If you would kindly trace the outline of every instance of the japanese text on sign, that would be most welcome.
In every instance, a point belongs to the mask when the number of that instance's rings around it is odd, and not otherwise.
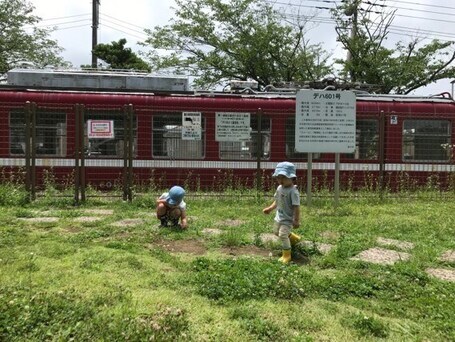
[[[250,140],[250,113],[238,113],[220,112],[216,112],[216,133],[215,135],[216,141],[234,141]]]
[[[199,112],[182,112],[182,140],[201,140],[202,136],[201,113]]]
[[[339,153],[351,153],[355,151],[356,123],[356,101],[354,92],[344,91],[330,91],[302,90],[297,93],[296,102],[295,148],[297,152],[311,152],[320,153],[324,152]]]
[[[87,120],[87,135],[89,139],[105,139],[114,138],[114,121],[112,120]]]

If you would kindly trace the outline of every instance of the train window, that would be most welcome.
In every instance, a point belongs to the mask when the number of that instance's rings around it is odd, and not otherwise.
[[[291,116],[286,119],[286,129],[285,127],[286,133],[285,139],[286,157],[289,159],[300,159],[307,160],[308,156],[308,153],[296,152],[295,149],[295,116]],[[320,153],[313,153],[312,156],[313,159],[318,159],[322,156]]]
[[[84,135],[84,143],[85,153],[87,157],[95,158],[104,157],[116,157],[120,158],[124,157],[125,122],[123,110],[90,110],[88,109],[85,114]],[[105,139],[93,138],[89,139],[87,135],[87,120],[104,120],[113,121],[114,133],[114,137]],[[136,157],[137,145],[137,129],[136,118],[133,116],[133,157]]]
[[[204,158],[205,126],[205,118],[202,117],[202,140],[182,140],[182,113],[170,113],[165,115],[155,115],[153,118],[153,128],[152,151],[153,157],[172,159],[200,159]]]
[[[269,159],[270,155],[270,137],[271,131],[270,118],[266,117],[262,117],[261,122],[261,135],[258,131],[258,120],[256,115],[252,115],[250,119],[250,139],[248,140],[236,142],[219,142],[219,147],[220,159],[232,160],[245,159],[257,159],[259,137],[262,137],[262,148],[261,159]]]
[[[62,113],[51,112],[47,110],[38,109],[36,113],[35,142],[36,146],[35,151],[37,157],[44,156],[58,156],[62,157],[66,155],[66,144],[67,140],[66,129],[66,115]],[[25,111],[14,111],[10,113],[10,155],[25,155]]]
[[[448,120],[421,120],[416,119],[412,120],[403,120],[403,142],[402,157],[404,161],[450,161],[450,151],[444,147],[450,144],[451,134],[451,122]]]
[[[378,159],[379,139],[379,126],[377,120],[360,120],[360,119],[356,121],[356,145],[355,152],[350,154],[343,154],[343,157],[350,159],[355,159],[374,160]]]

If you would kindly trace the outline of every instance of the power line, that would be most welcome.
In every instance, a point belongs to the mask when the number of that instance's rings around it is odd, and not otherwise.
[[[83,27],[90,28],[90,25],[78,25],[74,26],[60,28],[58,28],[54,31],[60,31],[70,29]]]
[[[419,3],[414,1],[415,2],[407,1],[391,0],[397,3],[409,4],[413,6],[424,6],[428,7],[437,8],[448,9],[455,10],[455,7],[444,6],[440,5],[431,4],[431,5]]]
[[[402,10],[417,12],[428,14],[435,14],[440,15],[451,16],[455,15],[455,13],[439,12],[427,10],[422,10],[413,8],[409,8],[394,6],[386,5],[382,5],[382,7],[387,8],[392,8]]]
[[[409,18],[421,20],[426,20],[438,22],[447,23],[455,24],[455,21],[451,20],[438,19],[432,18],[422,17],[412,16],[408,15],[396,14],[396,16]]]
[[[410,4],[408,5],[417,6],[421,6],[425,7],[438,8],[455,10],[455,7],[431,4],[425,4],[414,1],[389,0],[380,0],[384,2],[389,1],[391,1],[395,3]],[[338,5],[342,4],[346,0],[305,0],[309,2],[313,2],[332,3]],[[374,0],[361,0],[366,3],[370,2],[370,3]],[[377,4],[373,4],[377,6],[383,7],[389,5],[385,5]],[[272,3],[275,1],[269,0],[264,0],[271,3]],[[421,10],[424,11],[426,10]]]
[[[103,16],[107,17],[109,18],[126,24],[140,29],[143,30],[147,29],[145,28],[131,23],[114,17],[106,14],[104,13],[100,13],[102,17]]]
[[[331,20],[333,22],[335,21],[331,18],[323,17],[316,17],[301,15],[290,14],[285,12],[280,13],[285,17],[290,17],[295,16],[295,18],[303,18],[308,21],[318,23],[326,23]],[[410,27],[403,27],[402,30],[414,31],[415,34],[420,33],[424,31],[429,34],[434,34],[450,39],[444,41],[452,41],[453,34],[451,33],[428,30],[417,29]],[[331,8],[309,6],[298,4],[279,2],[280,1],[263,0],[269,3],[276,4],[295,6],[301,8],[301,7],[319,9],[333,9]],[[438,22],[449,23],[455,23],[452,21],[441,19],[428,18],[420,17],[405,15],[396,14],[395,16],[399,16],[409,18],[423,20],[433,20]],[[311,1],[337,4],[337,2],[329,0],[308,0]],[[324,18],[324,22],[317,19],[319,18]],[[376,12],[379,14],[381,12]],[[412,36],[407,34],[405,35]]]
[[[413,38],[413,35],[424,34],[432,35],[432,38],[426,37],[421,38],[426,40],[432,39],[436,36],[443,37],[438,40],[449,42],[454,41],[452,33],[441,32],[437,31],[429,30],[418,29],[401,26],[395,25],[389,25],[389,32],[393,34],[405,35]],[[293,19],[298,19],[303,17],[306,21],[315,23],[320,24],[328,24],[335,25],[335,20],[330,17],[321,17],[301,16],[294,14],[285,14],[285,17]],[[376,27],[380,25],[372,23],[372,26]]]
[[[24,28],[29,29],[29,28],[44,27],[52,28],[53,27],[59,27],[59,25],[64,25],[71,24],[79,22],[83,22],[90,21],[90,19],[78,19],[80,20],[76,20],[63,22],[51,24],[39,25],[28,26],[24,26]]]
[[[306,8],[322,10],[331,10],[336,9],[337,5],[342,3],[330,0],[307,0],[310,2],[314,2],[333,3],[336,7],[328,7],[309,5],[296,4],[291,2],[287,3],[282,2],[278,1],[268,0],[263,0],[266,2],[272,4],[277,4],[285,6],[289,6],[301,8]],[[408,11],[414,11],[422,13],[431,14],[443,15],[450,16],[455,16],[455,13],[440,12],[424,10],[421,10],[413,8],[407,8],[387,5],[375,4],[370,1],[366,0],[365,4],[373,6],[379,6],[385,8],[389,8],[400,9]],[[423,17],[418,17],[401,14],[395,14],[395,16],[423,20],[430,20],[440,22],[455,23],[455,21],[451,20],[447,20],[435,18]],[[363,9],[363,11],[369,12],[377,14],[382,14],[378,11],[366,10]],[[358,9],[362,10],[361,8]]]
[[[102,18],[102,22],[106,22],[119,27],[132,31],[136,33],[142,34],[146,35],[145,34],[143,31],[139,31],[123,25],[117,23],[113,21],[109,20],[105,18]]]
[[[60,17],[49,18],[43,19],[43,18],[39,21],[48,21],[64,19],[78,17],[84,16],[88,16],[92,14],[88,13],[83,13],[85,14],[80,14],[68,16]]]
[[[38,27],[47,27],[55,31],[59,31],[68,29],[84,27],[90,27],[90,24],[76,25],[77,26],[63,27],[66,25],[75,23],[80,22],[84,22],[91,23],[90,13],[85,14],[81,14],[69,16],[49,18],[43,19],[40,21],[50,21],[66,19],[87,16],[87,18],[76,20],[66,21],[53,23],[49,23],[41,25],[26,26],[25,28],[28,29]],[[106,18],[111,18],[114,20],[125,23],[131,26],[145,30],[145,28],[141,27],[105,14],[101,14],[102,17],[108,17],[103,19],[102,25],[111,29],[121,32],[130,36],[144,41],[147,37],[143,31],[139,31],[130,27],[125,26],[117,23]],[[115,27],[115,26],[123,28],[143,35],[142,37],[129,32],[126,32],[120,29]],[[104,22],[110,23],[112,26],[108,25]]]
[[[121,32],[132,37],[136,38],[140,40],[144,40],[144,37],[140,37],[130,33],[124,31],[116,28],[112,26],[104,24],[102,24],[103,27],[107,27],[116,31]]]

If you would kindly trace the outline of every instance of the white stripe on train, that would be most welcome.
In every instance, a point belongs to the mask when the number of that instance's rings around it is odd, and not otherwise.
[[[156,159],[152,160],[133,160],[133,168],[175,168],[198,169],[257,169],[257,161],[211,161],[189,160],[165,160]],[[385,171],[394,171],[398,172],[402,171],[423,172],[455,172],[455,165],[447,164],[427,164],[405,163],[387,163],[385,166]],[[64,159],[36,158],[36,167],[75,167],[75,159]],[[340,171],[379,171],[379,163],[340,163]],[[121,168],[124,164],[123,159],[85,159],[85,167],[116,167]],[[0,167],[25,167],[25,159],[21,158],[0,158]],[[335,170],[335,163],[327,163],[313,162],[312,170]],[[275,168],[277,162],[261,162],[261,168],[271,170]],[[307,162],[295,162],[297,169],[307,170]]]

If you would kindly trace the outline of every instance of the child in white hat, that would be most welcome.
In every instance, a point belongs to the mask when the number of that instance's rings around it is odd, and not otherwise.
[[[286,264],[291,261],[291,247],[298,243],[301,238],[292,232],[292,228],[298,228],[300,224],[300,195],[296,185],[293,184],[296,177],[296,169],[293,163],[287,162],[282,162],[277,165],[273,176],[277,181],[279,185],[274,195],[275,200],[271,205],[263,209],[263,214],[269,214],[273,209],[277,209],[275,217],[274,233],[282,240],[282,257],[278,260]]]
[[[157,200],[156,214],[161,223],[161,226],[166,227],[168,226],[168,221],[170,221],[173,226],[180,226],[182,229],[186,229],[187,227],[186,204],[183,199],[185,195],[185,191],[182,187],[178,186],[174,186],[167,192],[162,194]],[[179,224],[179,218],[182,223]]]

